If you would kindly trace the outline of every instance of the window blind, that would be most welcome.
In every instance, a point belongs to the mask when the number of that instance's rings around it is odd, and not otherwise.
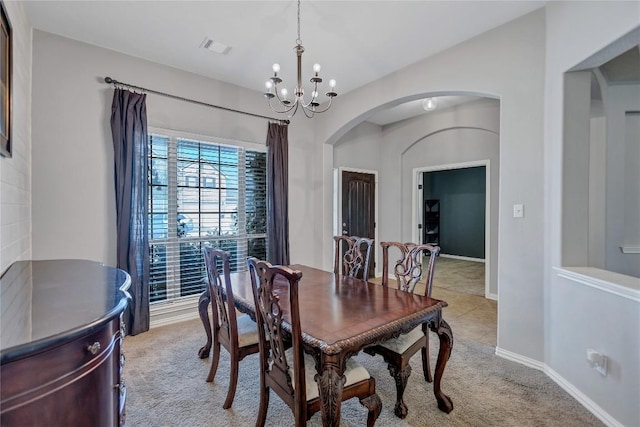
[[[228,144],[214,143],[181,136],[151,133],[149,137],[149,171],[148,176],[149,198],[150,280],[150,302],[168,301],[201,293],[205,288],[206,281],[202,247],[214,247],[231,252],[231,271],[246,270],[246,257],[251,256],[266,259],[266,152]]]

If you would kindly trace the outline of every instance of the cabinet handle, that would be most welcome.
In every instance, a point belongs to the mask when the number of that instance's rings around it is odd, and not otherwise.
[[[93,355],[95,355],[101,348],[100,343],[96,341],[97,342],[95,342],[87,347],[87,350]]]

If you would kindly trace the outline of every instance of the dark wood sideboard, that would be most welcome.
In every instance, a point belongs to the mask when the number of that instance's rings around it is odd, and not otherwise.
[[[0,426],[116,426],[124,424],[126,390],[121,377],[124,360],[121,350],[124,329],[121,317],[130,299],[128,292],[130,277],[125,271],[95,262],[82,260],[15,261],[0,278]]]

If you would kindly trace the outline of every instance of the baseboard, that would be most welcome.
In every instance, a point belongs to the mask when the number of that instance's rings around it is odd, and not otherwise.
[[[444,258],[448,258],[462,260],[468,261],[475,262],[485,263],[485,259],[462,256],[441,253],[438,255]]]
[[[150,321],[150,328],[160,327],[194,319],[199,318],[198,313],[187,313],[182,315],[174,316],[176,315],[166,318],[156,319]],[[206,339],[205,334],[204,327],[202,330],[204,339]]]
[[[561,387],[579,402],[583,406],[607,426],[614,427],[624,427],[624,425],[619,422],[587,396],[552,369],[545,365],[545,374],[550,377],[553,381]]]
[[[544,363],[538,361],[504,349],[496,347],[495,353],[496,355],[505,359],[510,360],[523,365],[539,370],[544,371],[545,366]]]
[[[199,296],[175,301],[168,303],[164,303],[152,305],[150,309],[150,328],[158,327],[189,320],[195,319],[199,317],[198,304]],[[203,337],[204,335],[204,328],[203,330]]]
[[[485,294],[485,298],[493,300],[498,301],[498,295],[494,293],[488,293],[490,294]]]
[[[592,400],[583,393],[572,384],[552,369],[545,364],[533,359],[496,347],[495,355],[544,372],[547,376],[581,404],[584,407],[606,425],[610,427],[624,427],[624,426]]]

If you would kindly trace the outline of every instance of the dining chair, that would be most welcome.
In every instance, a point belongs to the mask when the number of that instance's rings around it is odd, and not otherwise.
[[[271,389],[294,411],[295,427],[304,426],[313,414],[321,410],[321,403],[318,387],[315,379],[316,371],[313,357],[304,353],[298,299],[298,286],[303,274],[284,266],[273,266],[267,262],[252,257],[247,260],[250,273],[259,333],[260,357],[260,397],[259,412],[256,422],[257,427],[264,427]],[[375,390],[375,380],[368,371],[353,359],[349,359],[346,363],[344,374],[346,381],[343,387],[342,401],[357,397],[368,410],[367,426],[373,426],[381,411],[381,402]],[[289,313],[291,323],[290,333],[283,329],[283,315]],[[286,285],[287,292],[276,292],[273,285],[276,281]]]
[[[364,237],[352,236],[338,235],[334,236],[335,246],[334,273],[354,277],[362,278],[365,280],[368,278],[369,266],[374,239]]]
[[[230,253],[214,248],[207,247],[202,249],[207,276],[210,298],[212,307],[213,327],[213,351],[210,370],[206,382],[213,382],[218,366],[221,346],[229,352],[230,358],[230,371],[229,386],[226,399],[223,405],[224,410],[230,408],[233,402],[237,386],[239,362],[248,355],[259,352],[257,324],[247,315],[237,316],[233,302],[234,300],[230,276]]]
[[[394,411],[399,418],[406,418],[408,411],[407,407],[403,400],[404,391],[411,372],[410,359],[420,349],[422,353],[422,364],[424,377],[427,382],[433,382],[429,360],[429,341],[427,325],[420,325],[409,332],[371,347],[365,348],[363,352],[373,355],[380,354],[387,364],[388,368],[396,383],[397,398]],[[441,247],[427,244],[420,244],[392,242],[381,242],[383,254],[382,286],[388,286],[389,276],[389,248],[398,248],[400,256],[393,266],[393,272],[397,282],[397,288],[402,291],[421,294],[430,298],[435,264]],[[422,260],[427,252],[429,256],[428,263],[423,272]],[[420,280],[424,276],[424,290],[421,289]]]

